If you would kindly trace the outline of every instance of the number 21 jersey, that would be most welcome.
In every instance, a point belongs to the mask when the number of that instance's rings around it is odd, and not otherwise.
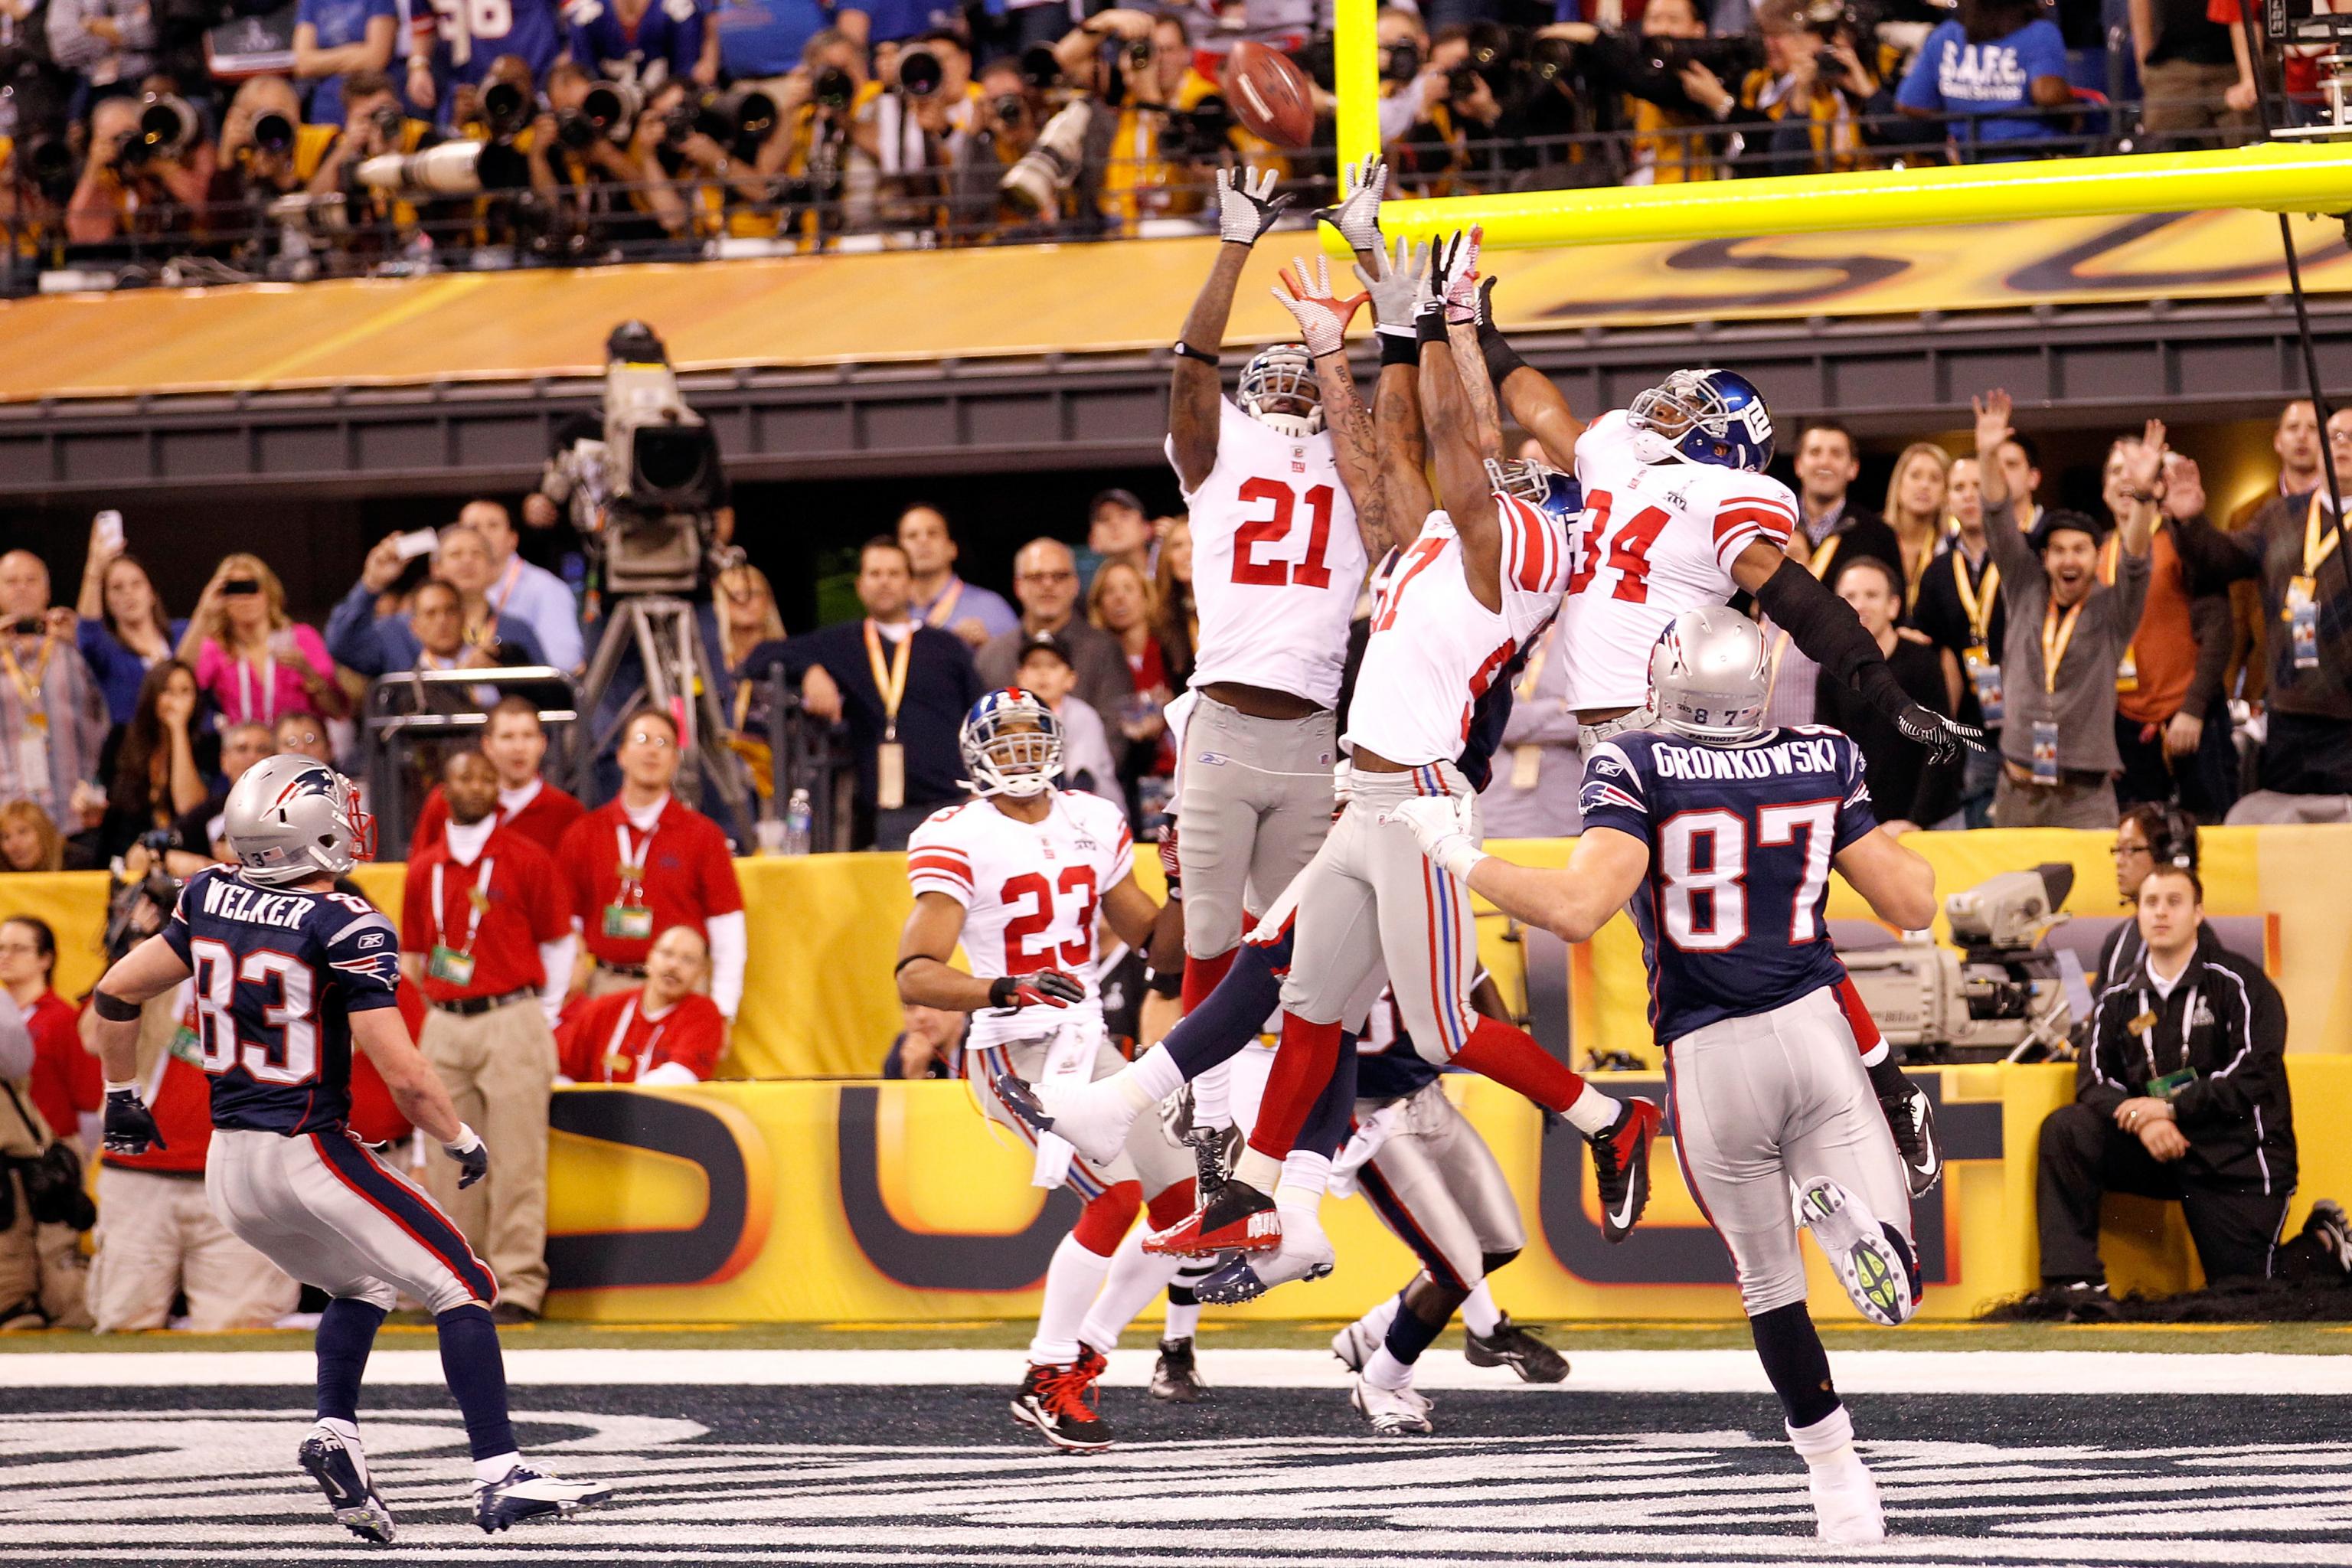
[[[1200,629],[1192,687],[1228,681],[1296,694],[1328,708],[1337,704],[1351,619],[1368,566],[1353,505],[1338,472],[1332,435],[1285,436],[1250,416],[1230,399],[1221,398],[1217,461],[1198,488],[1187,492]]]
[[[1860,750],[1843,733],[1822,726],[1775,729],[1746,745],[1702,745],[1661,731],[1623,735],[1595,746],[1587,757],[1580,803],[1586,829],[1609,828],[1640,838],[1651,849],[1647,883],[1630,903],[1651,976],[1653,1027],[1661,1046],[1717,1020],[1767,1013],[1846,977],[1827,931],[1824,914],[1832,857],[1875,828]]]
[[[965,908],[961,943],[971,973],[982,980],[1058,969],[1085,983],[1088,999],[1078,1005],[1099,1010],[1095,930],[1101,896],[1132,873],[1133,847],[1123,807],[1089,794],[1055,790],[1046,816],[1037,824],[1017,820],[983,798],[944,808],[926,820],[908,839],[908,875],[914,894],[942,893]],[[971,1044],[982,1045],[1038,1034],[1036,1019],[982,1011],[971,1019]],[[1055,1022],[1069,1016],[1058,1009],[1039,1009]]]
[[[290,1136],[339,1130],[349,1117],[350,1014],[397,1005],[399,941],[391,921],[363,900],[339,892],[288,891],[247,883],[230,868],[205,868],[188,880],[161,936],[192,972],[201,1065],[210,1079],[213,1122],[216,1128],[270,1131]]]

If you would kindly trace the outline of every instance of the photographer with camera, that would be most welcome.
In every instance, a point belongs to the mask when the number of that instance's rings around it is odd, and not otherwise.
[[[400,11],[394,0],[299,0],[293,39],[295,79],[309,84],[308,115],[314,122],[331,127],[343,122],[346,106],[346,79],[354,72],[383,73],[391,64]]]
[[[1886,84],[1887,64],[1860,16],[1836,0],[1763,0],[1756,14],[1764,48],[1764,64],[1746,75],[1737,94],[1703,67],[1685,74],[1685,86],[1693,100],[1744,140],[1734,171],[1738,177],[1847,171],[1873,166],[1864,121],[1895,113],[1895,101]]]
[[[886,74],[886,89],[858,115],[852,133],[853,155],[848,188],[846,223],[850,228],[916,229],[927,237],[938,233],[949,220],[945,208],[957,142],[970,132],[974,93],[970,58],[961,39],[950,32],[934,31],[921,34],[896,51]]]
[[[299,94],[285,77],[265,76],[250,79],[239,88],[225,117],[208,201],[214,215],[210,226],[217,233],[240,235],[240,248],[255,252],[267,236],[270,205],[279,198],[304,191],[314,177],[330,145],[337,139],[334,127],[303,123]]]
[[[954,143],[954,160],[949,178],[947,239],[950,244],[985,242],[1002,227],[1019,224],[1028,215],[1003,197],[1000,186],[1006,174],[1034,148],[1043,118],[1039,98],[1015,59],[1000,56],[981,69],[971,132]]]
[[[829,28],[811,37],[803,51],[801,71],[806,82],[806,99],[782,118],[790,132],[782,139],[783,196],[792,209],[790,223],[811,241],[842,229],[844,192],[852,152],[852,129],[856,115],[883,89],[868,79],[863,48],[844,31]]]
[[[118,96],[100,99],[89,111],[88,156],[66,211],[66,234],[72,245],[101,245],[127,237],[189,237],[199,230],[215,161],[213,147],[204,139],[202,122],[191,105],[173,94],[150,94],[142,100]]]
[[[467,100],[477,99],[494,79],[511,79],[519,67],[525,100],[513,129],[529,122],[530,86],[544,78],[563,54],[564,25],[559,0],[500,0],[495,5],[451,5],[446,11],[411,0],[411,49],[405,68],[407,102],[421,110],[436,110],[445,128],[464,122]]]

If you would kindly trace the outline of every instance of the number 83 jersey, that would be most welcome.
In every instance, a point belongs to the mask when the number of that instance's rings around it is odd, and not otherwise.
[[[1652,987],[1651,1020],[1660,1046],[1718,1020],[1768,1013],[1846,977],[1828,934],[1824,916],[1832,858],[1876,827],[1859,750],[1846,735],[1822,726],[1772,729],[1750,743],[1706,746],[1662,732],[1626,734],[1595,746],[1587,758],[1580,800],[1586,829],[1610,828],[1638,838],[1651,849],[1647,880],[1629,908],[1643,941]]]
[[[908,874],[914,894],[944,894],[965,909],[961,942],[971,974],[985,980],[1056,969],[1082,981],[1088,994],[1077,1006],[1100,1012],[1095,934],[1101,895],[1132,874],[1133,844],[1123,807],[1089,794],[1055,790],[1046,817],[1034,825],[1008,816],[984,798],[937,811],[908,840]],[[976,1047],[1033,1037],[1072,1016],[1062,1009],[1037,1008],[1017,1013],[979,1012],[972,1016],[968,1043]]]
[[[339,1130],[349,1116],[350,1014],[397,1005],[399,942],[391,921],[364,900],[339,892],[290,891],[247,884],[231,868],[212,868],[188,880],[161,936],[192,971],[201,1066],[209,1077],[213,1122],[216,1128],[269,1131],[290,1136]]]
[[[1198,489],[1186,492],[1194,558],[1193,583],[1201,626],[1192,686],[1234,682],[1295,694],[1331,708],[1338,700],[1351,619],[1369,565],[1351,500],[1339,478],[1330,433],[1301,437],[1282,434],[1249,416],[1229,399],[1222,399],[1216,462]]]

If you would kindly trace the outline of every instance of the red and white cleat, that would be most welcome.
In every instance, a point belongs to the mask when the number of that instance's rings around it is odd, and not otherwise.
[[[1272,1198],[1245,1183],[1229,1180],[1206,1202],[1187,1217],[1164,1230],[1148,1234],[1142,1244],[1144,1252],[1170,1256],[1203,1257],[1233,1252],[1257,1253],[1276,1250],[1283,1242],[1282,1222]]]

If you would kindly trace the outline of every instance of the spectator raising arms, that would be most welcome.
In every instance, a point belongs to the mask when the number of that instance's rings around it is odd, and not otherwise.
[[[0,800],[25,798],[72,832],[95,824],[103,814],[104,796],[94,782],[108,724],[103,697],[74,643],[71,612],[49,612],[49,574],[39,558],[21,550],[0,555]]]
[[[218,736],[199,732],[195,723],[199,697],[194,672],[176,658],[154,666],[145,676],[131,720],[110,734],[100,759],[100,773],[109,782],[109,805],[100,833],[100,854],[108,860],[121,855],[148,832],[171,829],[174,822],[207,801],[209,777],[218,770]]]
[[[726,1043],[726,1021],[713,1002],[697,991],[709,972],[709,950],[698,931],[682,924],[666,930],[646,954],[645,986],[599,996],[574,1010],[559,1033],[560,1081],[577,1083],[634,1083],[649,1086],[705,1081],[714,1074]]]
[[[147,670],[172,656],[187,631],[186,619],[170,619],[143,564],[124,551],[120,535],[103,536],[95,522],[77,608],[77,645],[103,692],[111,723],[129,722]]]
[[[332,676],[333,665],[325,641],[311,626],[293,623],[286,613],[283,584],[262,560],[247,552],[225,557],[204,590],[179,647],[179,657],[193,665],[200,689],[209,697],[225,723],[256,721],[273,724],[280,714],[300,709],[341,717],[349,714],[349,705]]]
[[[594,963],[584,983],[591,996],[629,989],[646,976],[644,966],[656,932],[680,923],[702,931],[711,953],[710,994],[722,1014],[731,1020],[741,1000],[748,948],[743,900],[724,835],[716,823],[675,799],[670,791],[680,763],[676,722],[658,709],[642,708],[630,714],[622,728],[617,757],[624,783],[617,797],[576,821],[563,838],[557,863],[572,882],[573,918]]]

